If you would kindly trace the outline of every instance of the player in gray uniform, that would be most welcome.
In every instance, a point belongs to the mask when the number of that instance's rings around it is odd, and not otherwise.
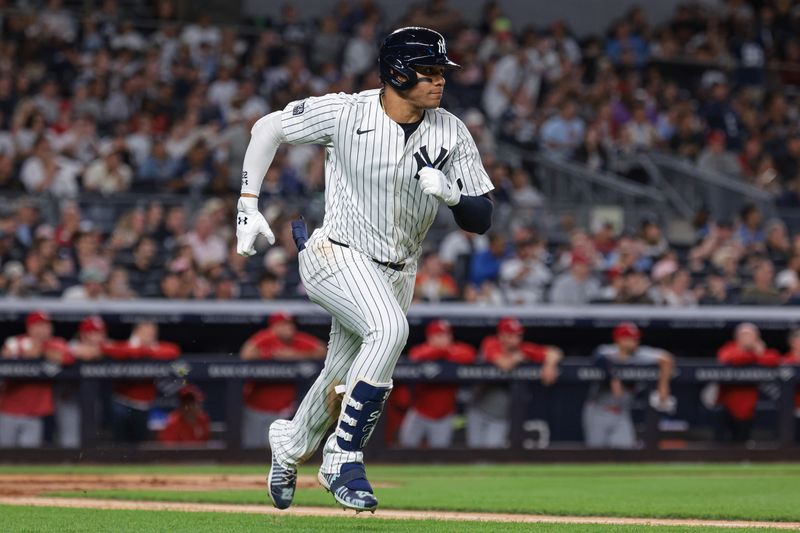
[[[326,151],[325,176],[325,213],[323,223],[306,242],[303,225],[292,225],[298,246],[300,275],[310,299],[333,315],[325,366],[299,406],[293,420],[278,420],[269,427],[272,461],[268,482],[270,497],[277,508],[287,508],[293,500],[298,465],[312,455],[336,420],[335,431],[326,438],[318,479],[342,506],[360,511],[376,509],[378,503],[366,476],[362,455],[392,387],[392,373],[409,334],[406,313],[412,297],[417,265],[424,239],[442,202],[450,208],[458,225],[469,232],[485,233],[491,225],[492,203],[487,194],[493,189],[466,125],[439,106],[448,70],[460,67],[447,57],[444,37],[432,30],[415,27],[398,29],[385,39],[380,50],[379,65],[383,88],[355,94],[330,94],[290,103],[284,110],[265,116],[254,125],[244,161],[237,221],[238,254],[253,255],[255,238],[261,233],[272,244],[275,236],[259,210],[258,200],[262,179],[280,143],[325,145]]]
[[[631,412],[633,401],[638,389],[614,376],[613,366],[617,364],[624,365],[659,365],[660,371],[656,393],[651,401],[654,407],[661,410],[669,410],[670,406],[674,406],[674,399],[670,395],[670,379],[673,367],[673,356],[666,351],[648,346],[639,346],[641,332],[635,324],[623,321],[613,331],[613,344],[599,346],[594,353],[595,363],[607,371],[610,377],[605,382],[593,384],[583,411],[583,425],[586,445],[595,448],[605,447],[612,448],[633,448],[636,444],[636,437]]]

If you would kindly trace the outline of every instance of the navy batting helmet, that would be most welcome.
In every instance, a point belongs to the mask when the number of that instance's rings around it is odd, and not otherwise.
[[[398,90],[405,90],[414,86],[418,80],[417,74],[412,67],[417,66],[438,66],[450,69],[457,69],[462,67],[447,57],[444,37],[439,33],[431,29],[420,27],[405,27],[394,31],[384,39],[380,49],[379,56],[380,79]],[[399,78],[401,74],[405,79]]]

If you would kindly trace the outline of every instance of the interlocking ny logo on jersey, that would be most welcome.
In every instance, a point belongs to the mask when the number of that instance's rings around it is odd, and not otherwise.
[[[439,154],[436,159],[432,162],[427,150],[427,146],[422,146],[419,151],[414,153],[413,155],[418,165],[418,172],[426,167],[434,167],[441,171],[449,158],[447,149],[443,147],[440,150]],[[414,175],[414,179],[419,179],[419,174]]]

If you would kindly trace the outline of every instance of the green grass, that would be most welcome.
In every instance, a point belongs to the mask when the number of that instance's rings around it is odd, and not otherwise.
[[[580,515],[792,521],[800,521],[800,465],[549,465],[443,466],[368,466],[371,481],[391,485],[376,491],[383,508]],[[200,492],[102,490],[78,493],[57,493],[66,496],[232,503],[267,503],[264,490],[235,490]],[[189,473],[194,472],[264,473],[263,467],[242,467],[219,470],[162,468],[105,469],[98,467],[74,470],[81,472]],[[333,505],[332,497],[319,488],[297,490],[296,505]],[[30,472],[36,469],[16,468],[4,471]],[[300,473],[315,474],[315,468],[303,468]],[[51,468],[46,473],[58,473]]]
[[[0,506],[3,530],[18,533],[69,533],[104,532],[126,533],[159,532],[182,533],[224,532],[229,533],[263,531],[272,532],[312,533],[392,532],[468,533],[489,531],[559,533],[635,533],[643,530],[643,526],[635,526],[532,524],[490,524],[474,522],[414,521],[382,520],[373,517],[356,519],[352,516],[325,518],[213,513],[193,513],[162,511],[141,511],[74,509],[46,507],[39,508],[8,506]],[[769,528],[762,529],[748,528],[723,529],[704,527],[671,527],[647,527],[654,533],[711,533],[732,532],[772,533],[780,530]]]

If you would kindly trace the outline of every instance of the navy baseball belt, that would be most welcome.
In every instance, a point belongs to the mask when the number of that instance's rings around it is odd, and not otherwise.
[[[403,271],[405,267],[405,263],[399,262],[387,262],[379,261],[378,259],[372,258],[372,261],[379,265],[384,266],[396,271]],[[342,247],[346,248],[350,248],[349,244],[342,243],[334,240],[329,237],[328,240],[333,244]]]

